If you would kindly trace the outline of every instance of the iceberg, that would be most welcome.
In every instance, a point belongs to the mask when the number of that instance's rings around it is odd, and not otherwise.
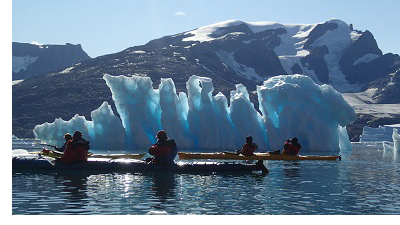
[[[294,136],[298,137],[303,147],[301,152],[338,152],[351,149],[351,144],[348,138],[346,126],[354,121],[356,117],[354,110],[343,98],[341,94],[335,91],[331,86],[315,84],[309,76],[297,75],[283,75],[270,78],[257,87],[259,109],[256,109],[250,100],[247,88],[241,84],[236,84],[236,90],[231,90],[229,99],[222,93],[213,94],[214,88],[211,78],[192,75],[186,83],[187,94],[183,92],[177,93],[174,82],[171,78],[162,78],[158,89],[154,89],[152,80],[148,77],[130,76],[113,76],[106,74],[102,77],[110,89],[119,117],[116,116],[107,101],[91,113],[92,121],[87,120],[84,116],[75,115],[70,121],[64,121],[58,117],[53,123],[47,123],[36,125],[33,131],[36,138],[51,144],[61,145],[63,141],[62,135],[67,132],[72,133],[76,130],[80,130],[86,139],[91,140],[91,147],[95,149],[120,150],[144,150],[156,141],[155,134],[160,130],[166,130],[170,138],[175,139],[181,150],[218,151],[240,149],[244,143],[246,136],[251,135],[259,147],[258,151],[270,151],[282,149],[285,140]]]
[[[360,136],[360,142],[381,142],[385,141],[388,142],[392,142],[393,140],[392,136],[394,129],[400,129],[400,124],[391,124],[393,125],[388,125],[380,126],[376,128],[374,128],[366,126],[363,127],[363,131],[361,135]]]
[[[400,136],[398,131],[399,130],[395,128],[394,127],[392,136],[394,144],[394,149],[396,152],[400,151]]]

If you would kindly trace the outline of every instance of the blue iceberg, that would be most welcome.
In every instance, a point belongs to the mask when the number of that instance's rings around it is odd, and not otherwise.
[[[64,133],[72,133],[76,130],[80,130],[86,139],[90,140],[92,148],[112,150],[144,150],[156,141],[155,134],[160,130],[166,130],[170,138],[176,139],[180,150],[218,151],[238,149],[242,147],[246,136],[251,135],[255,143],[259,144],[259,151],[281,150],[286,139],[297,136],[303,146],[301,152],[338,152],[351,149],[351,144],[348,138],[346,126],[352,123],[356,117],[354,110],[343,98],[341,94],[328,85],[317,85],[308,76],[298,75],[283,75],[270,78],[257,87],[259,110],[255,109],[254,105],[250,100],[247,88],[241,84],[236,84],[236,90],[230,91],[229,103],[226,96],[221,93],[213,95],[214,88],[211,78],[192,75],[186,84],[187,94],[183,92],[177,93],[173,80],[169,78],[162,78],[158,89],[154,89],[152,80],[148,77],[131,76],[113,76],[105,74],[103,78],[111,91],[113,100],[120,117],[116,116],[107,101],[91,113],[92,122],[82,116],[76,115],[69,121],[65,121],[59,118],[52,123],[47,123],[36,125],[33,131],[36,138],[51,144],[62,145]]]

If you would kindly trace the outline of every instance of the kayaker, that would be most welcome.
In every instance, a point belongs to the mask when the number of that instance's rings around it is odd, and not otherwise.
[[[60,152],[64,152],[64,151],[69,140],[72,140],[72,135],[70,133],[66,133],[64,136],[65,142],[59,149],[57,146],[54,146],[54,149]]]
[[[154,156],[153,161],[154,162],[158,164],[171,164],[173,163],[178,151],[178,148],[176,144],[174,139],[169,139],[166,132],[164,130],[160,130],[157,134],[156,137],[158,140],[155,144],[148,149],[149,154],[153,155]]]
[[[90,148],[90,142],[82,138],[82,132],[78,131],[75,131],[71,140],[68,141],[63,155],[61,159],[61,161],[65,163],[78,162],[86,162],[88,157],[88,151]]]
[[[282,154],[293,155],[297,155],[299,152],[302,146],[301,145],[298,141],[298,138],[294,137],[295,138],[289,139],[284,143],[284,149],[282,153]]]
[[[246,142],[242,148],[242,149],[237,152],[237,153],[241,154],[245,156],[249,156],[253,155],[255,150],[258,148],[257,144],[253,143],[253,139],[252,136],[247,136],[246,138]]]

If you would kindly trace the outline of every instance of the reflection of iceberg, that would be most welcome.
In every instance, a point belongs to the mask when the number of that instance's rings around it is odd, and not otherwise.
[[[296,136],[300,139],[303,146],[303,152],[312,151],[333,151],[337,152],[351,147],[345,127],[356,119],[354,111],[347,103],[338,92],[328,85],[317,85],[309,77],[300,75],[281,76],[273,77],[265,81],[257,90],[260,112],[256,110],[250,100],[246,87],[240,84],[236,86],[236,90],[231,91],[228,106],[228,100],[221,92],[213,96],[214,87],[211,78],[191,76],[186,85],[187,93],[177,93],[172,79],[161,79],[160,89],[153,89],[153,83],[149,77],[132,77],[104,75],[104,79],[111,90],[113,99],[121,120],[115,116],[107,102],[91,113],[92,121],[87,121],[85,117],[77,115],[67,122],[57,118],[54,122],[35,126],[34,131],[35,137],[52,144],[62,144],[62,135],[67,132],[71,133],[75,130],[81,130],[86,138],[90,140],[93,148],[104,149],[146,149],[150,144],[155,142],[155,135],[158,130],[165,129],[171,138],[175,138],[181,149],[222,150],[240,148],[244,141],[245,136],[252,135],[254,140],[259,146],[260,151],[281,149],[284,141],[288,138]]]

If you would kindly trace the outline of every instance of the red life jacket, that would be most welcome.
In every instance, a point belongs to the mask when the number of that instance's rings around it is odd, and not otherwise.
[[[74,145],[74,143],[70,139],[67,143],[65,150],[61,159],[62,162],[67,163],[75,162],[80,161],[86,162],[88,157],[88,149],[84,144],[80,144],[80,143]]]
[[[154,156],[162,156],[171,154],[171,147],[169,146],[160,146],[156,144],[155,144],[148,149],[149,153],[150,154]]]
[[[293,145],[293,143],[289,142],[285,142],[284,145],[284,149],[282,153],[284,154],[291,155],[297,155],[299,153],[301,146],[302,145],[298,144]]]
[[[247,143],[241,148],[243,149],[239,152],[245,156],[249,156],[253,155],[254,151],[257,149],[257,145],[253,144],[249,144]]]
[[[148,149],[149,154],[153,155],[156,163],[164,164],[173,163],[178,151],[178,147],[173,139],[168,140],[160,141],[159,141]]]

